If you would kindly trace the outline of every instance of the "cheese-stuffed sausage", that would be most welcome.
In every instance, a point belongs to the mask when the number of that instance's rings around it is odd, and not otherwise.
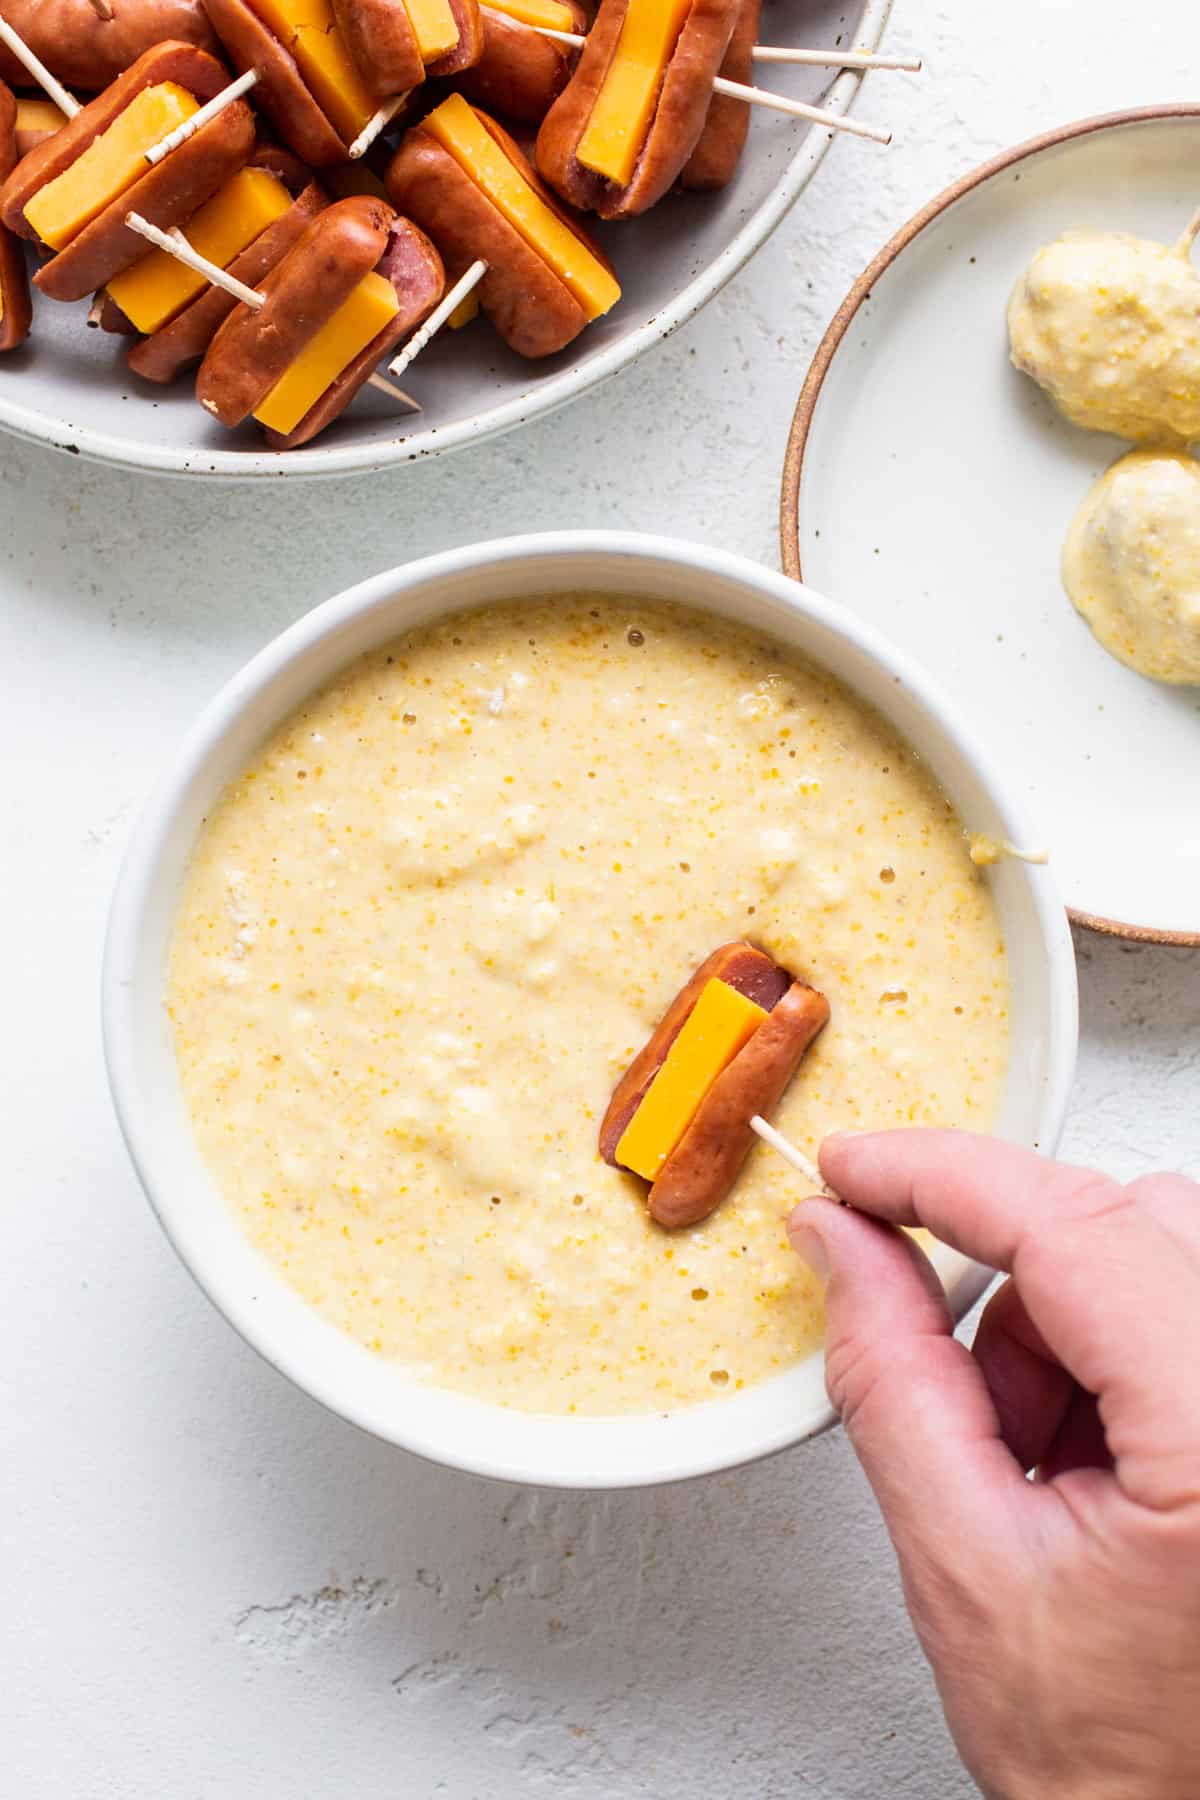
[[[508,345],[521,356],[539,358],[559,352],[619,297],[620,290],[605,259],[566,210],[549,193],[512,138],[487,114],[476,112],[457,94],[407,133],[387,172],[387,189],[399,209],[429,232],[453,276],[479,258],[488,266],[476,291],[483,312]],[[539,247],[506,216],[478,175],[482,166],[498,150],[507,182],[514,171],[519,180],[511,184],[543,235]],[[555,264],[544,245],[552,244],[571,259],[571,268]],[[452,153],[443,137],[459,146],[459,155]],[[476,160],[471,171],[460,158]]]
[[[380,99],[411,91],[425,79],[425,68],[415,31],[403,0],[331,0],[334,16],[352,57],[372,94]]]
[[[317,333],[381,259],[395,214],[390,206],[365,197],[339,201],[317,215],[288,254],[258,286],[266,303],[257,311],[239,302],[216,334],[198,374],[196,392],[201,404],[230,429],[244,421]]]
[[[539,124],[566,85],[577,53],[572,47],[561,44],[517,18],[488,6],[483,10],[483,45],[480,60],[460,77],[455,85],[473,103],[515,123]],[[581,34],[586,31],[586,17],[576,0],[572,2],[564,28]]]
[[[111,17],[105,19],[91,0],[4,0],[3,17],[66,87],[91,94],[101,90],[133,64],[142,53],[157,44],[171,39],[213,51],[217,44],[200,0],[106,0]],[[20,87],[29,83],[29,75],[4,45],[0,45],[0,76]]]
[[[239,302],[223,289],[210,285],[172,320],[128,350],[126,361],[134,373],[157,383],[167,383],[202,359],[217,331]],[[294,200],[290,210],[270,225],[228,265],[228,273],[248,286],[256,289],[299,239],[312,220],[328,202],[320,186],[311,182]]]
[[[334,15],[350,52],[370,90],[380,99],[412,90],[428,77],[448,77],[475,66],[484,51],[484,26],[478,0],[445,0],[438,43],[445,46],[428,55],[404,0],[331,0]]]
[[[255,171],[274,178],[293,200],[311,181],[311,172],[290,151],[270,139],[259,140],[245,167],[188,222],[185,234],[191,246],[226,270],[232,265],[234,252],[221,250],[224,241],[244,228],[250,231],[267,213],[286,206],[283,194],[272,192],[269,185],[249,192],[239,178]],[[87,322],[108,332],[134,336],[155,335],[167,325],[166,317],[159,326],[133,323],[115,296],[141,301],[141,309],[152,312],[172,303],[174,296],[161,292],[160,277],[194,285],[197,297],[208,284],[160,251],[150,251],[122,277],[118,276],[102,296],[98,316],[95,309]],[[152,292],[138,296],[138,282],[151,284]],[[256,225],[259,234],[274,220]],[[251,248],[257,237],[247,240],[242,248]]]
[[[15,348],[27,337],[31,322],[30,292],[23,244],[8,230],[0,225],[0,353]],[[0,80],[0,178],[6,177],[17,162],[16,128],[17,110],[15,98],[5,83]]]
[[[256,105],[269,116],[281,138],[311,168],[334,166],[346,160],[348,147],[375,110],[375,100],[344,51],[342,108],[337,124],[315,95],[298,60],[299,40],[287,44],[246,0],[204,0],[208,16],[230,61],[239,73],[253,69],[259,78],[253,91]],[[326,106],[334,103],[326,92]],[[332,38],[332,31],[320,34]]]
[[[537,139],[536,163],[545,180],[575,206],[611,218],[634,216],[654,205],[676,181],[700,139],[713,97],[712,86],[728,46],[737,15],[738,0],[691,0],[659,74],[644,55],[635,55],[638,37],[663,17],[664,0],[603,0],[571,80],[544,120]],[[644,71],[643,92],[650,114],[648,125],[619,113],[628,84],[612,81],[619,67]]]
[[[712,191],[725,187],[736,171],[748,132],[751,108],[747,103],[717,94],[712,100],[703,131],[681,174],[680,185],[687,190]],[[719,71],[722,77],[746,85],[753,82],[753,50],[759,39],[761,0],[741,0],[733,33]]]
[[[147,87],[160,83],[175,82],[202,102],[212,98],[228,84],[228,75],[216,58],[183,43],[164,43],[147,52],[56,132],[25,155],[0,187],[0,221],[19,234],[32,239],[36,234],[23,215],[33,195],[65,172]]]
[[[345,37],[329,0],[204,0],[211,22],[235,68],[257,72],[255,98],[286,143],[314,169],[344,164],[350,146],[377,111],[384,83],[382,69],[356,61],[356,53],[367,58],[372,38],[392,67],[390,93],[402,93],[415,84],[403,16],[386,8],[401,0],[347,0],[341,16],[354,21],[352,38]],[[477,60],[482,48],[482,27],[477,0],[446,0],[446,36],[454,39],[448,52],[421,66],[424,73],[450,73]],[[382,19],[390,19],[390,38],[385,45]],[[402,84],[392,89],[392,77]]]
[[[310,439],[341,411],[386,351],[421,322],[442,295],[445,275],[439,255],[422,232],[397,216],[391,207],[365,196],[336,202],[316,217],[287,255],[258,287],[266,302],[259,310],[238,304],[213,339],[197,376],[197,398],[221,423],[233,427],[255,413],[275,448],[291,448]],[[354,348],[305,409],[283,430],[273,423],[283,383],[295,383],[306,352],[323,331],[346,317],[346,309],[369,301],[368,317],[378,318],[377,328]],[[385,308],[380,305],[381,282],[388,284],[395,301]]]
[[[440,256],[428,237],[408,220],[398,217],[393,224],[387,245],[375,272],[390,282],[400,305],[392,319],[338,374],[296,426],[286,434],[267,429],[266,438],[270,447],[284,451],[311,441],[343,412],[381,360],[417,328],[439,302],[445,289],[445,275]]]
[[[245,101],[235,101],[155,165],[145,164],[134,145],[124,144],[107,176],[94,208],[77,189],[58,213],[56,197],[70,180],[82,181],[88,151],[100,154],[99,139],[118,125],[126,108],[170,106],[171,112],[155,111],[153,124],[145,119],[148,146],[164,133],[163,119],[180,119],[185,100],[195,108],[228,85],[225,71],[211,55],[183,43],[163,43],[140,58],[51,138],[23,158],[0,188],[0,219],[28,238],[44,238],[57,253],[34,274],[34,284],[55,301],[78,301],[148,253],[144,239],[126,225],[126,213],[137,212],[164,230],[184,222],[241,167],[254,147],[254,120]],[[143,171],[130,180],[131,159]]]
[[[617,1145],[709,981],[718,979],[769,1013],[791,985],[791,977],[762,951],[742,940],[720,946],[703,962],[672,1001],[668,1009],[615,1088],[601,1126],[598,1146],[604,1159],[615,1166]]]
[[[184,222],[245,163],[254,146],[254,124],[249,108],[240,100],[232,103],[157,164],[147,167],[130,181],[127,174],[108,176],[118,189],[90,211],[76,192],[67,208],[69,224],[58,219],[52,231],[46,215],[60,187],[89,149],[99,152],[98,141],[134,103],[166,95],[173,107],[181,92],[193,107],[212,97],[228,83],[225,72],[213,58],[189,45],[168,44],[155,47],[51,138],[24,157],[0,189],[0,219],[26,236],[44,238],[57,253],[36,272],[34,284],[51,298],[67,301],[80,299],[147,254],[145,241],[125,224],[126,215],[134,210],[164,230]],[[126,147],[119,158],[123,170],[128,156],[138,154]]]
[[[767,1017],[709,1087],[681,1138],[663,1163],[649,1190],[648,1211],[658,1224],[671,1229],[695,1225],[709,1216],[731,1190],[757,1137],[749,1123],[753,1116],[769,1114],[777,1105],[808,1048],[829,1020],[829,1007],[824,995],[797,981],[769,1011]]]

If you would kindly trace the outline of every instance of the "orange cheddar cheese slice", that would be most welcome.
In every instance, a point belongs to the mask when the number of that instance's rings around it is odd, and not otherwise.
[[[620,1139],[614,1156],[617,1163],[652,1182],[687,1130],[708,1089],[768,1016],[764,1009],[716,977],[707,982]]]
[[[654,114],[664,73],[691,5],[691,0],[629,0],[615,52],[576,152],[579,163],[622,187],[630,181]]]
[[[188,242],[200,254],[223,269],[291,206],[291,196],[282,181],[265,169],[244,168],[190,219],[184,229]],[[160,329],[208,285],[205,277],[157,248],[109,282],[107,292],[138,331],[148,335]]]
[[[15,131],[19,142],[26,137],[51,135],[59,130],[66,121],[66,116],[56,104],[46,99],[19,97],[16,101]]]
[[[366,88],[335,21],[328,0],[251,0],[252,10],[267,25],[294,58],[312,95],[342,138],[350,144],[376,111],[376,102]]]
[[[393,284],[377,272],[368,273],[336,312],[325,323],[255,409],[254,416],[264,427],[285,435],[294,429],[345,367],[386,327],[400,307]]]
[[[617,280],[588,246],[533,188],[463,97],[454,93],[425,118],[420,127],[442,144],[521,236],[563,282],[591,320],[608,311],[621,296]]]
[[[434,61],[456,47],[459,41],[459,30],[448,0],[403,0],[415,36],[422,61],[427,64]]]
[[[571,10],[557,0],[487,0],[488,5],[494,10],[536,28],[574,33],[578,30],[575,17]]]
[[[176,83],[167,82],[142,89],[117,117],[60,175],[37,191],[25,207],[25,217],[39,237],[53,249],[61,249],[140,176],[146,172],[145,152],[200,109],[197,100]]]

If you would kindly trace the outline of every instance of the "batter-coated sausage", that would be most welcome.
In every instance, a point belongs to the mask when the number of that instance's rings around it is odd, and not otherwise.
[[[487,262],[488,271],[475,291],[494,328],[516,353],[534,359],[557,353],[577,337],[589,321],[584,309],[550,267],[510,224],[454,158],[434,137],[417,127],[407,133],[387,170],[387,188],[397,207],[424,228],[437,244],[453,278],[477,258]],[[514,141],[492,119],[478,115],[524,177],[575,233],[583,238],[579,225],[548,192]]]
[[[12,232],[0,227],[0,352],[14,349],[27,337],[31,322],[31,303],[24,248]],[[0,178],[6,177],[17,162],[16,133],[16,100],[7,85],[0,80]]]
[[[456,86],[472,103],[512,121],[527,124],[539,124],[566,85],[576,52],[507,14],[487,7],[483,8],[483,49],[479,62],[460,76]],[[573,4],[574,30],[583,34],[587,21],[579,5]]]
[[[671,1003],[651,1035],[618,1082],[600,1127],[599,1146],[604,1159],[615,1166],[618,1143],[708,982],[717,978],[769,1012],[791,985],[791,977],[765,953],[743,940],[721,945],[699,967]]]
[[[166,383],[202,359],[219,327],[239,302],[220,287],[208,286],[184,309],[160,329],[131,348],[125,360],[136,374],[157,383]],[[229,264],[228,273],[255,289],[297,241],[317,213],[329,202],[317,183],[310,183],[297,197],[288,211],[272,222]]]
[[[204,0],[209,19],[235,69],[240,73],[253,69],[259,78],[253,91],[256,104],[271,118],[277,131],[293,151],[313,169],[344,163],[348,148],[311,93],[289,51],[243,0]]]
[[[713,191],[725,187],[735,174],[748,132],[751,108],[747,103],[717,94],[712,100],[703,131],[681,174],[680,185],[686,190]],[[722,77],[746,85],[753,82],[753,50],[759,39],[761,0],[741,0],[734,29],[719,72]]]
[[[0,221],[18,234],[32,239],[35,234],[24,218],[24,210],[33,195],[68,168],[144,88],[173,81],[204,103],[228,85],[229,75],[215,57],[184,43],[167,42],[153,47],[52,136],[32,149],[17,165],[0,187]]]
[[[829,1007],[824,995],[800,982],[793,983],[706,1093],[683,1136],[666,1159],[649,1191],[649,1212],[659,1225],[672,1229],[698,1224],[712,1213],[731,1190],[757,1137],[748,1122],[757,1114],[769,1114],[778,1103],[806,1051],[829,1019]]]
[[[249,107],[240,99],[232,103],[125,190],[34,275],[34,284],[51,299],[75,301],[106,285],[115,276],[147,254],[147,241],[125,224],[126,215],[133,210],[164,231],[185,222],[245,164],[255,145],[255,124]]]
[[[368,90],[379,99],[411,91],[425,79],[425,71],[416,36],[404,0],[330,0],[335,20],[349,52]]]
[[[268,430],[265,436],[270,447],[285,450],[307,443],[342,413],[382,358],[421,324],[439,301],[445,288],[444,268],[438,252],[426,234],[406,219],[396,218],[377,271],[392,283],[400,303],[399,311],[381,332],[342,370],[292,432],[284,435]]]
[[[215,335],[198,372],[196,390],[198,401],[225,426],[237,426],[252,413],[308,343],[381,259],[396,215],[390,206],[368,197],[356,197],[337,202],[317,214],[288,253],[258,285],[267,302],[256,310],[238,302]]]
[[[628,0],[602,0],[571,80],[544,120],[537,139],[536,163],[545,180],[574,205],[607,218],[629,217],[644,212],[662,198],[681,173],[701,136],[712,99],[712,81],[718,72],[734,28],[738,0],[693,0],[665,71],[656,109],[629,183],[621,187],[579,163],[577,153],[619,43]]]
[[[100,91],[134,63],[146,50],[169,39],[212,51],[217,44],[200,0],[107,0],[111,18],[103,19],[91,0],[4,0],[3,17],[67,88],[90,94]],[[4,45],[0,45],[0,75],[19,87],[29,85],[30,76]]]

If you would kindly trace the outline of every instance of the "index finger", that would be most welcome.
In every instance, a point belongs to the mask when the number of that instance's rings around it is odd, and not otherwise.
[[[893,1223],[923,1226],[961,1252],[1013,1274],[1031,1317],[1049,1347],[1080,1384],[1097,1397],[1119,1478],[1132,1495],[1155,1507],[1200,1500],[1200,1208],[1200,1188],[1177,1177],[1153,1177],[1128,1189],[1092,1171],[1057,1164],[1016,1146],[961,1132],[901,1131],[830,1138],[821,1148],[821,1170],[839,1194],[854,1206]]]

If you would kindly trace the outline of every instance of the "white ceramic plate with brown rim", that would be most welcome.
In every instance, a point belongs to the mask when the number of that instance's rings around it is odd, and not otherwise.
[[[1173,241],[1200,201],[1200,105],[1176,105],[1082,121],[1024,144],[970,173],[933,201],[890,241],[849,293],[818,351],[796,409],[785,467],[781,519],[784,568],[852,609],[907,650],[953,695],[1042,825],[1059,883],[1076,920],[1130,938],[1200,944],[1200,837],[1196,796],[1200,754],[1200,688],[1166,688],[1129,672],[1100,648],[1061,590],[1059,555],[1068,524],[1091,483],[1126,448],[1118,440],[1072,428],[1008,361],[1005,310],[1010,289],[1035,250],[1070,227],[1116,229]]]
[[[30,343],[0,360],[0,427],[37,442],[143,472],[231,478],[338,475],[372,470],[443,453],[524,424],[567,403],[649,351],[698,311],[761,246],[802,192],[828,150],[833,134],[758,108],[737,176],[722,194],[671,195],[644,218],[598,230],[624,288],[621,302],[561,355],[534,363],[511,354],[482,319],[460,333],[441,333],[403,382],[423,411],[403,414],[384,397],[364,390],[345,415],[310,446],[287,453],[270,452],[253,425],[226,432],[198,408],[187,377],[164,391],[129,374],[122,339],[83,326],[88,305],[38,305]],[[763,40],[790,46],[876,49],[893,0],[807,0],[802,8],[767,0]],[[864,78],[830,69],[770,66],[756,75],[759,84],[841,113],[850,109]],[[875,116],[885,117],[886,87],[875,89]],[[859,155],[887,154],[875,145],[861,145]]]

